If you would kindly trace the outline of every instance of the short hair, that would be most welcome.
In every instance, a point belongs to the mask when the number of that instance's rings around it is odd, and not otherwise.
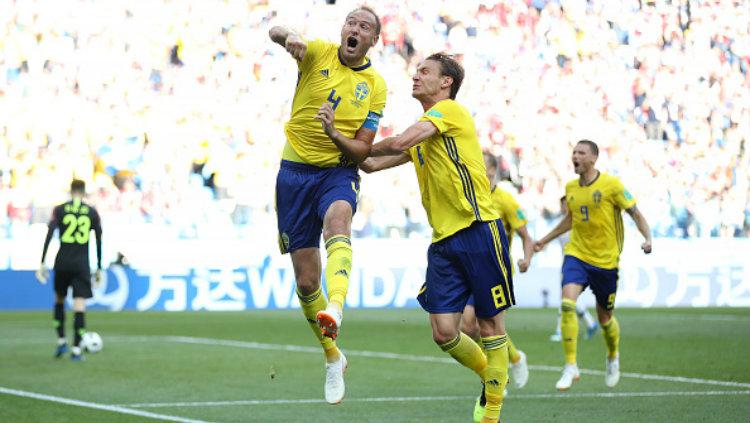
[[[363,10],[373,15],[375,19],[376,24],[375,25],[375,31],[376,37],[379,37],[381,30],[381,23],[379,17],[375,11],[370,7],[366,5],[362,5],[347,13],[347,19],[351,14],[361,10]]]
[[[455,100],[456,97],[462,83],[464,76],[464,70],[460,63],[451,55],[442,52],[434,53],[425,59],[439,62],[441,66],[441,76],[450,76],[453,80],[450,91],[450,98]]]
[[[77,179],[73,179],[70,186],[71,192],[74,192],[85,193],[85,183],[83,180]]]
[[[498,161],[496,156],[488,151],[484,151],[483,154],[484,159],[490,162],[491,166],[496,169],[498,168]]]
[[[599,151],[598,145],[594,142],[590,140],[586,139],[582,139],[576,144],[584,144],[588,146],[593,154],[598,157]]]

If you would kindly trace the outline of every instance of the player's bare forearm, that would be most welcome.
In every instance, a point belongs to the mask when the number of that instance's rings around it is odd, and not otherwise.
[[[303,59],[306,52],[307,44],[301,37],[292,31],[284,27],[278,26],[274,26],[269,31],[269,36],[272,41],[283,47],[296,59],[300,61]]]
[[[334,110],[330,103],[325,102],[319,109],[316,118],[321,121],[322,127],[324,132],[344,155],[353,163],[358,164],[365,160],[370,154],[372,143],[375,137],[375,131],[363,126],[355,133],[354,138],[349,138],[339,132],[335,126],[335,119]]]
[[[651,241],[651,235],[650,226],[642,215],[638,215],[640,216],[636,221],[636,225],[639,231],[643,236],[645,240],[650,241]]]
[[[411,160],[410,156],[404,152],[391,155],[375,157],[370,157],[359,164],[360,169],[367,173],[371,173],[395,167],[399,166],[408,162]]]
[[[572,216],[569,211],[564,218],[559,222],[553,230],[539,241],[535,244],[541,244],[535,247],[535,251],[540,251],[544,246],[558,237],[563,234],[567,232],[571,229],[572,225]]]
[[[370,157],[382,157],[395,156],[401,154],[406,154],[401,150],[395,148],[393,144],[393,140],[397,137],[388,137],[373,145],[370,152]]]
[[[328,136],[343,154],[351,161],[356,164],[363,162],[368,157],[369,157],[372,146],[372,139],[374,139],[374,132],[366,129],[360,129],[352,140],[335,130]],[[366,134],[365,132],[369,132],[371,134]]]
[[[644,242],[642,248],[647,254],[651,252],[651,243],[652,243],[650,227],[644,216],[641,213],[639,209],[635,206],[634,206],[626,210],[633,220],[637,228],[644,238]]]
[[[525,225],[515,230],[522,239],[523,250],[524,256],[523,261],[527,268],[530,263],[534,252],[534,242],[529,233]],[[525,269],[522,270],[525,271]]]
[[[386,138],[374,145],[370,155],[374,157],[380,156],[393,155],[403,152],[438,133],[437,129],[432,122],[426,121],[420,121],[407,128],[402,134],[392,137]]]

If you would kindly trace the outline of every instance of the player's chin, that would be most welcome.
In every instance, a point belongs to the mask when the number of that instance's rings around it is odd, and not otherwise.
[[[342,57],[348,62],[352,62],[356,60],[358,56],[355,49],[353,52],[350,48],[345,48],[342,52]]]

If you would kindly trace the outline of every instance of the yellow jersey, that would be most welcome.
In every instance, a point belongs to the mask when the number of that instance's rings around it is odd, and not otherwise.
[[[519,204],[512,194],[496,186],[490,196],[492,203],[498,212],[502,221],[508,240],[509,246],[509,250],[512,243],[514,233],[517,229],[525,225],[529,222]]]
[[[409,152],[415,167],[423,204],[427,214],[428,220],[433,229],[432,241],[437,242],[469,226],[476,221],[491,221],[500,217],[491,202],[489,184],[486,174],[481,148],[477,138],[474,122],[469,112],[462,106],[453,100],[442,100],[424,113],[419,120],[432,122],[439,132],[411,148]]]
[[[572,215],[572,227],[570,241],[565,245],[564,253],[575,257],[591,265],[605,269],[613,269],[618,267],[619,257],[623,247],[624,235],[624,228],[621,211],[635,206],[636,202],[633,197],[625,188],[618,178],[600,171],[599,176],[589,185],[581,186],[578,179],[572,180],[566,184],[566,198],[569,210]]]
[[[334,109],[336,129],[346,137],[353,138],[358,129],[362,126],[370,111],[382,116],[386,101],[387,88],[383,79],[372,67],[368,57],[361,66],[351,68],[343,64],[340,58],[338,45],[316,39],[307,42],[307,49],[302,61],[298,61],[298,79],[293,100],[290,119],[285,125],[285,133],[287,140],[283,155],[283,159],[314,165],[320,167],[353,166],[324,132],[320,121],[315,118],[321,105],[329,101]]]

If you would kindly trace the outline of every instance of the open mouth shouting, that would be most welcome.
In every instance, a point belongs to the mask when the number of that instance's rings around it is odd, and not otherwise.
[[[346,40],[346,52],[350,54],[354,54],[359,43],[359,41],[356,37],[352,36],[349,36]]]

